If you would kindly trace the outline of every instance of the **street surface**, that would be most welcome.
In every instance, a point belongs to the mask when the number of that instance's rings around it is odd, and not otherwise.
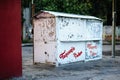
[[[33,47],[31,46],[24,46],[26,47],[22,47],[22,55],[23,71],[23,76],[21,77],[9,79],[12,80],[120,80],[120,56],[116,56],[116,58],[111,58],[111,56],[109,55],[105,56],[104,54],[102,60],[87,62],[86,63],[80,62],[70,64],[66,65],[65,65],[61,67],[56,68],[55,66],[42,64],[33,65],[33,56],[32,58],[33,54]],[[111,51],[111,45],[104,45],[103,48],[103,53],[108,53],[108,55]],[[116,46],[117,54],[120,54],[120,45],[118,45]]]

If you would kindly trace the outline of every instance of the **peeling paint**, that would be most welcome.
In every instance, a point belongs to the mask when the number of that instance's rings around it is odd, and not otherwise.
[[[100,45],[103,45],[99,43],[99,41],[96,42],[87,42],[86,45],[86,59],[89,60],[94,60],[96,57],[97,59],[101,58],[102,52],[101,47],[100,49]]]
[[[56,32],[55,29],[56,29],[55,26],[55,18],[46,18],[44,19],[37,19],[39,20],[35,22],[35,26],[34,30],[35,36],[34,34],[35,38],[36,39],[42,41],[55,41]]]
[[[59,66],[63,64],[80,61],[88,61],[92,60],[101,59],[102,57],[102,23],[100,20],[100,19],[93,17],[89,17],[89,19],[88,20],[86,16],[81,16],[75,15],[79,17],[80,18],[75,17],[75,18],[69,14],[70,17],[60,16],[58,16],[62,13],[55,14],[54,16],[54,12],[44,12],[40,13],[35,17],[34,22],[34,60],[35,62],[46,63],[54,63]]]

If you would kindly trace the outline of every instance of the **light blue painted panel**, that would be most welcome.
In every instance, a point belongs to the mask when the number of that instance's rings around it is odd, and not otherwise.
[[[88,41],[90,42],[86,42],[85,46],[86,44],[85,48],[86,46],[85,50],[86,48],[85,53],[86,53],[85,56],[85,60],[87,61],[101,59],[102,57],[102,41]]]
[[[57,55],[56,53],[57,59],[57,63],[58,65],[63,64],[74,62],[80,61],[84,61],[85,59],[85,42],[59,42],[58,40],[57,51]]]
[[[58,39],[61,41],[77,41],[85,39],[85,20],[83,20],[75,18],[69,18],[59,17],[58,22],[58,27],[57,25],[59,34]]]

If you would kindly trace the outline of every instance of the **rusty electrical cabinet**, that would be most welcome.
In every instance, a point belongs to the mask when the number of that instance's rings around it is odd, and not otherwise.
[[[73,14],[69,14],[57,12],[47,11],[41,11],[41,12],[34,16],[33,23],[34,21],[34,62],[37,63],[47,63],[54,64],[57,66],[59,66],[63,64],[80,61],[84,61],[97,60],[102,58],[102,29],[103,25],[101,19],[91,16],[77,15]]]

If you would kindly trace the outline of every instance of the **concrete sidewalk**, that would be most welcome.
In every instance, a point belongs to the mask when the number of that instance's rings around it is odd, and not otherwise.
[[[103,45],[103,49],[102,47],[103,51],[102,49],[103,55],[112,55],[112,45]],[[116,45],[115,48],[115,54],[116,56],[120,56],[120,45]]]
[[[100,60],[87,62],[83,63],[81,62],[73,63],[66,65],[62,67],[55,67],[52,65],[43,64],[39,64],[33,65],[33,46],[24,46],[26,47],[22,47],[22,60],[23,74],[22,76],[17,78],[18,77],[10,79],[11,80],[120,80],[120,56],[116,56],[116,58],[112,58],[111,56],[107,56],[103,55],[103,58]],[[103,45],[103,50],[105,53],[106,51],[108,55],[110,53],[107,51],[111,51],[111,45]],[[116,50],[120,50],[120,45],[116,45]]]
[[[108,51],[112,51],[112,45],[103,45],[103,48],[102,48],[104,52]],[[115,50],[118,50],[116,51],[120,50],[120,45],[116,45],[115,48]]]

